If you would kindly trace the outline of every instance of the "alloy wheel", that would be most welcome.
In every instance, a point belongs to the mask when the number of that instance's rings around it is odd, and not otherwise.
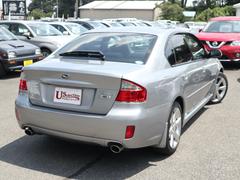
[[[169,144],[172,149],[175,149],[178,145],[180,140],[182,124],[182,119],[181,110],[177,107],[175,107],[173,111],[170,119],[169,134]]]
[[[218,76],[217,80],[216,81],[216,85],[213,99],[212,100],[213,103],[216,103],[221,101],[224,97],[226,93],[227,89],[227,83],[224,77],[222,76]]]

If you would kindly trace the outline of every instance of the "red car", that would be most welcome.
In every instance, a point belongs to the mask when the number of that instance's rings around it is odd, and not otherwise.
[[[222,17],[212,18],[205,27],[200,33],[196,35],[202,42],[206,49],[206,50],[219,49],[222,53],[222,57],[218,59],[221,61],[240,61],[240,17],[233,17],[229,16],[227,17]]]

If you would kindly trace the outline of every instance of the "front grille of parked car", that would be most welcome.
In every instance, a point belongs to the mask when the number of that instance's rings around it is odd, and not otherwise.
[[[34,56],[36,54],[34,53],[27,53],[25,54],[17,54],[17,57],[21,57]]]
[[[211,45],[212,46],[216,47],[220,45],[222,42],[223,41],[209,41],[209,42]]]
[[[224,45],[225,45],[226,42],[222,41],[206,41],[206,43],[209,47],[214,49],[219,48],[220,48]]]

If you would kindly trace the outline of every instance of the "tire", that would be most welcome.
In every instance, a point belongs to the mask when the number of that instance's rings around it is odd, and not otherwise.
[[[4,77],[6,74],[6,72],[2,64],[0,62],[0,79]]]
[[[210,101],[209,103],[212,104],[216,104],[221,102],[225,97],[227,93],[228,89],[228,81],[226,76],[221,72],[220,72],[215,82],[215,88],[213,97]]]
[[[51,54],[52,53],[51,50],[50,50],[46,48],[42,48],[41,51],[44,58],[45,58]]]
[[[173,154],[176,150],[180,142],[180,139],[182,131],[183,113],[182,108],[178,102],[175,102],[172,107],[169,117],[168,122],[168,126],[167,133],[166,146],[164,149],[160,149],[160,152],[164,154],[169,155]]]

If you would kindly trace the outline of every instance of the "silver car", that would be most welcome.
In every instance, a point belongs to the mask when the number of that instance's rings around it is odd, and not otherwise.
[[[49,24],[56,28],[58,30],[64,35],[69,35],[77,37],[78,36],[84,32],[85,32],[89,29],[87,29],[81,25],[76,23],[66,22],[49,22]]]
[[[52,26],[45,22],[31,21],[1,21],[0,24],[6,28],[15,35],[21,40],[31,43],[37,46],[41,49],[43,56],[46,57],[52,53],[54,51],[70,41],[76,37],[67,36],[63,36],[63,34]]]
[[[108,146],[112,152],[119,153],[125,148],[137,148],[152,146],[167,154],[172,154],[178,147],[183,126],[207,103],[220,103],[226,95],[228,84],[226,77],[223,73],[223,67],[216,58],[222,54],[217,50],[206,52],[200,42],[194,35],[179,29],[163,29],[148,27],[135,27],[133,28],[100,29],[87,32],[65,46],[44,60],[24,68],[20,81],[19,94],[16,100],[16,115],[19,125],[28,135],[39,134],[45,134]]]

